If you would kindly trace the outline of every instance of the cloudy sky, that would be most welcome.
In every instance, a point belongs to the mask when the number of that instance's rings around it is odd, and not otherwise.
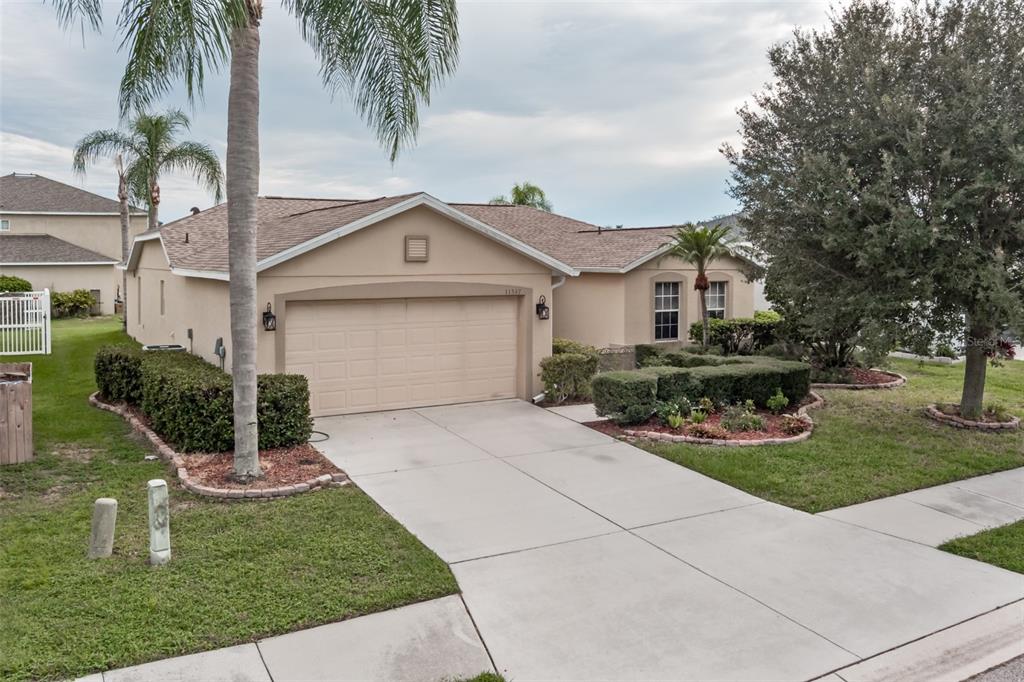
[[[332,100],[319,84],[316,63],[292,21],[275,3],[268,2],[262,33],[261,194],[361,198],[423,190],[448,201],[485,201],[523,179],[544,187],[558,212],[602,225],[672,224],[731,212],[736,206],[726,193],[728,168],[717,149],[725,141],[736,141],[736,109],[769,78],[765,50],[790,35],[794,27],[818,27],[827,19],[828,5],[823,2],[504,2],[467,2],[460,4],[461,67],[423,113],[418,144],[392,164],[342,96]],[[84,133],[117,125],[116,90],[124,62],[113,27],[117,3],[106,3],[107,22],[103,34],[62,33],[49,6],[39,1],[2,0],[0,8],[0,173],[36,172],[113,197],[117,183],[110,166],[99,165],[83,179],[70,173],[71,148]],[[195,104],[191,137],[208,142],[224,158],[226,127],[226,78],[209,79],[204,100]],[[212,199],[180,176],[163,179],[162,219],[181,217],[192,206],[208,207]],[[164,106],[187,107],[181,96],[168,98]]]

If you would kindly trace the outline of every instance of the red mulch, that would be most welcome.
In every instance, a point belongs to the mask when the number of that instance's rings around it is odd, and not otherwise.
[[[263,476],[249,484],[241,484],[234,481],[231,477],[233,469],[233,456],[231,452],[211,454],[181,454],[190,477],[198,484],[218,488],[232,488],[259,489],[277,487],[305,482],[324,474],[337,473],[341,471],[309,443],[291,447],[265,450],[258,453]]]
[[[846,370],[847,376],[851,379],[850,383],[858,385],[875,385],[889,383],[897,379],[897,377],[880,371],[860,368],[850,368]]]
[[[685,424],[679,429],[673,429],[661,422],[655,415],[645,423],[621,427],[610,421],[589,422],[584,425],[613,437],[622,437],[626,436],[625,430],[638,431],[647,431],[677,435],[694,435],[700,437],[708,437],[702,434],[689,434],[689,424]],[[766,410],[759,410],[755,412],[765,420],[765,429],[760,431],[728,432],[728,440],[756,440],[770,438],[789,438],[799,434],[788,433],[781,428],[784,420],[784,415],[775,415]],[[707,416],[702,425],[721,427],[721,413],[714,413]]]

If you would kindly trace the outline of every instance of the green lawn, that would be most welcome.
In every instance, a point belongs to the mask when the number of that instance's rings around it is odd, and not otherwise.
[[[914,361],[896,360],[891,367],[909,378],[907,385],[893,390],[857,391],[820,391],[828,404],[812,413],[816,426],[811,439],[794,445],[732,448],[641,442],[643,448],[760,497],[812,513],[1004,469],[1024,466],[1024,430],[997,434],[953,429],[923,417],[923,407],[931,401],[958,402],[963,366],[922,365]],[[986,399],[1003,403],[1010,412],[1024,417],[1024,362],[1015,361],[989,370]]]
[[[125,340],[118,321],[108,318],[54,323],[53,355],[22,358],[34,362],[35,463],[0,468],[0,679],[22,680],[63,678],[231,644],[455,593],[458,587],[446,565],[358,489],[350,486],[266,503],[219,503],[184,492],[165,463],[142,460],[150,451],[117,416],[88,406],[86,396],[93,391],[92,358],[97,345]],[[161,569],[147,566],[146,480],[163,477],[171,484],[172,562]],[[108,560],[86,560],[92,502],[103,495],[119,501],[115,556]]]
[[[1024,573],[1024,520],[1015,523],[981,532],[975,535],[956,539],[941,545],[940,549],[969,558],[989,563],[1013,571]]]

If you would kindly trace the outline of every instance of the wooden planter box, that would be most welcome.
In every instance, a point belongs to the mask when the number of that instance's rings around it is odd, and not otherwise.
[[[0,363],[0,465],[24,463],[33,460],[32,409],[32,363]]]

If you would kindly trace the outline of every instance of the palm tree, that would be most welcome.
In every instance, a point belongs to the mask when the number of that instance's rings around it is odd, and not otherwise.
[[[692,224],[687,224],[677,228],[669,255],[675,256],[693,265],[698,270],[693,289],[699,292],[698,296],[702,322],[702,345],[706,348],[709,344],[709,319],[707,307],[706,293],[710,286],[706,273],[708,264],[714,260],[729,255],[731,251],[731,245],[728,239],[729,229],[720,225],[709,227],[698,227]]]
[[[263,8],[261,0],[191,0],[187,2],[163,2],[159,0],[125,0],[118,20],[130,58],[120,88],[121,114],[149,105],[183,79],[189,99],[202,92],[205,73],[230,63],[226,173],[227,183],[230,311],[234,397],[234,476],[244,482],[260,476],[256,406],[256,340],[258,313],[256,294],[256,205],[259,175],[259,29]],[[323,86],[335,93],[343,89],[351,93],[356,108],[394,160],[402,147],[415,141],[420,104],[428,104],[432,88],[454,71],[459,56],[456,0],[282,0],[285,8],[297,19],[302,35],[319,59]],[[67,26],[79,20],[97,25],[100,3],[76,0],[55,0],[60,21]]]
[[[139,114],[124,130],[112,129],[95,131],[82,138],[75,146],[72,166],[75,172],[84,175],[88,165],[102,157],[113,158],[118,172],[118,199],[120,204],[122,261],[127,260],[129,245],[129,199],[148,205],[148,229],[155,229],[159,226],[158,215],[160,197],[159,178],[161,173],[168,171],[181,171],[189,173],[212,193],[216,202],[221,202],[223,177],[217,156],[209,146],[193,141],[176,142],[176,133],[189,128],[190,122],[187,116],[178,110],[171,110],[162,115]],[[127,311],[127,276],[125,272],[122,279],[123,310]]]
[[[491,199],[489,203],[496,205],[519,205],[526,206],[549,212],[553,211],[553,206],[546,196],[545,192],[538,186],[527,181],[514,184],[509,196],[499,195]]]

